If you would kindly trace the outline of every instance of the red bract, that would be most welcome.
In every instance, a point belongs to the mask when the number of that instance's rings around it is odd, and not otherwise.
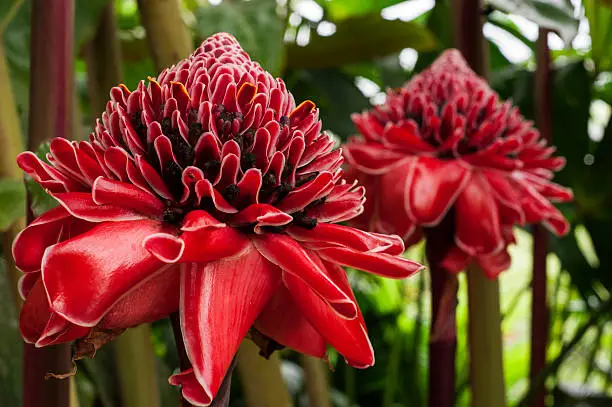
[[[47,164],[28,151],[18,157],[19,166],[39,183],[61,204],[34,221],[14,242],[14,258],[25,274],[20,289],[26,300],[21,317],[21,329],[25,340],[43,346],[80,338],[81,349],[92,350],[127,327],[162,318],[178,310],[186,351],[193,368],[170,378],[171,383],[182,386],[183,395],[194,405],[208,405],[215,395],[239,345],[250,331],[309,355],[324,357],[327,343],[336,348],[352,366],[367,367],[375,361],[362,317],[341,264],[393,278],[406,278],[422,267],[401,257],[404,247],[400,237],[364,232],[336,224],[358,215],[363,210],[364,188],[343,180],[341,151],[333,150],[334,142],[323,132],[314,103],[307,101],[297,106],[283,82],[267,73],[244,52],[232,36],[220,33],[208,39],[188,58],[130,92],[124,85],[111,89],[111,98],[88,143],[53,139]]]
[[[399,234],[409,244],[420,240],[423,232],[432,232],[443,224],[451,242],[442,265],[454,273],[463,269],[474,260],[489,277],[495,277],[509,266],[510,260],[506,247],[513,239],[512,226],[541,222],[556,234],[562,235],[568,232],[568,223],[550,201],[560,202],[572,199],[572,191],[550,182],[554,172],[564,167],[565,159],[551,156],[555,151],[509,102],[500,102],[496,93],[470,69],[458,50],[448,50],[427,69],[399,89],[390,91],[385,103],[352,118],[361,135],[350,140],[344,151],[352,173],[366,185],[368,193],[365,212],[353,222],[366,230]]]

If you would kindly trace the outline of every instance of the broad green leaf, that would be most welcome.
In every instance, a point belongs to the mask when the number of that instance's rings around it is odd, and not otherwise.
[[[488,17],[488,22],[506,31],[529,47],[535,53],[535,43],[529,39],[521,32],[519,28],[509,17],[502,13],[496,12],[492,12]]]
[[[578,21],[574,16],[574,9],[570,2],[566,0],[490,0],[489,4],[498,9],[508,13],[517,14],[530,20],[543,27],[548,28],[559,33],[567,45],[576,35],[578,28]]]
[[[591,39],[591,56],[595,64],[598,71],[607,71],[612,70],[612,9],[609,5],[603,4],[603,0],[584,0],[585,14],[588,19]]]
[[[292,69],[307,68],[322,68],[337,67],[349,64],[365,61],[395,53],[405,48],[412,48],[418,51],[430,51],[436,48],[437,44],[434,36],[425,26],[412,22],[405,22],[398,20],[389,21],[384,19],[378,13],[343,20],[336,25],[336,31],[333,35],[325,37],[317,35],[312,35],[308,44],[302,47],[296,44],[288,44],[287,49],[287,67]]]
[[[350,118],[351,114],[370,107],[370,101],[356,88],[353,77],[334,69],[324,69],[322,70],[300,70],[287,77],[288,88],[291,89],[297,102],[308,99],[313,100],[319,108],[324,130],[330,130],[343,139],[354,133],[355,129]]]
[[[317,3],[318,3],[327,10],[329,18],[333,21],[339,21],[348,18],[372,13],[381,11],[384,8],[401,2],[404,0],[362,0],[358,1],[352,0],[318,0]]]
[[[26,196],[23,181],[19,180],[5,179],[0,179],[0,231],[3,231],[7,229],[18,219],[24,215],[26,204]]]
[[[267,70],[276,76],[282,70],[283,52],[283,23],[276,12],[276,2],[272,0],[256,0],[248,1],[241,0],[232,2],[225,1],[216,6],[204,5],[195,11],[196,23],[196,33],[201,38],[205,38],[217,32],[224,31],[233,34],[241,44],[244,49],[253,59],[258,61]]]

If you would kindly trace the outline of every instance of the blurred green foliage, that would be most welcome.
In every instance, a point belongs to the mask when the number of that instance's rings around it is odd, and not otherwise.
[[[568,158],[567,168],[556,179],[574,189],[576,201],[561,208],[576,229],[567,237],[553,240],[549,263],[551,320],[549,360],[560,364],[547,383],[551,388],[554,407],[612,406],[612,326],[609,314],[590,322],[600,306],[610,300],[612,289],[612,210],[612,121],[609,114],[612,102],[612,9],[602,0],[583,0],[584,14],[576,12],[568,0],[493,0],[486,20],[516,47],[525,47],[528,56],[514,65],[498,38],[488,38],[492,85],[504,99],[512,99],[526,117],[534,118],[534,43],[532,34],[509,13],[514,13],[558,32],[568,47],[553,52],[553,137],[560,154]],[[431,63],[442,50],[452,46],[451,11],[445,0],[412,19],[389,18],[388,6],[410,8],[420,0],[292,0],[225,0],[212,4],[205,0],[182,0],[184,17],[197,41],[217,31],[227,31],[235,35],[255,60],[286,81],[298,101],[312,99],[320,109],[323,126],[343,141],[355,131],[349,116],[382,99],[387,87],[397,87]],[[356,272],[350,275],[376,350],[377,366],[360,372],[347,366],[332,352],[330,359],[336,368],[332,378],[334,406],[399,406],[425,406],[429,312],[428,282],[425,273],[406,281],[388,281]],[[518,245],[512,249],[513,267],[501,277],[506,376],[511,405],[515,405],[528,391],[529,336],[531,241],[527,231],[520,231]],[[11,83],[22,119],[28,116],[29,0],[0,1],[0,23],[15,3],[22,3],[6,26],[2,39],[11,73]],[[125,82],[132,89],[142,79],[155,74],[134,0],[115,0]],[[105,347],[91,360],[80,361],[77,382],[82,407],[120,407],[112,347]],[[75,64],[82,133],[84,139],[95,118],[88,112],[87,74],[82,49],[96,29],[99,13],[109,0],[76,0],[75,39]],[[20,405],[20,347],[15,314],[9,310],[0,316],[0,405]],[[178,362],[167,320],[153,325],[153,341],[157,356],[163,406],[174,406],[177,391],[165,382]],[[458,312],[459,338],[457,393],[460,407],[469,405],[465,288],[461,283]],[[0,180],[0,230],[22,212],[25,191],[20,185]],[[295,355],[285,350],[283,370],[299,405],[305,405],[303,378]],[[54,204],[40,187],[27,183],[34,212],[39,215]],[[577,16],[582,16],[582,24],[590,24],[590,47],[575,49],[570,46],[579,26]],[[2,273],[0,280],[0,309],[11,310],[10,292]],[[244,406],[238,378],[234,381],[232,406]],[[422,261],[422,245],[408,252],[409,257]],[[564,353],[560,350],[574,339],[579,340],[574,352]],[[595,99],[607,109],[608,115],[593,110]],[[47,148],[42,145],[37,153],[43,158]],[[574,337],[589,322],[583,336]],[[599,126],[600,135],[596,138],[593,128]]]

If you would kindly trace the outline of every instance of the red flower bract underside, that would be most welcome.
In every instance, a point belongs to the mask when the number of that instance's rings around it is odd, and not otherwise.
[[[352,366],[365,367],[374,364],[373,353],[361,315],[342,265],[394,278],[404,278],[422,267],[401,257],[404,247],[401,238],[362,231],[337,224],[363,212],[364,188],[343,179],[341,152],[322,130],[315,105],[308,100],[297,106],[282,81],[269,75],[242,50],[234,38],[224,33],[209,38],[188,58],[130,92],[124,85],[111,89],[111,98],[88,143],[53,139],[46,163],[28,151],[17,158],[21,168],[43,186],[61,205],[33,221],[14,242],[13,253],[18,267],[26,273],[19,286],[26,300],[20,320],[23,338],[40,346],[79,339],[80,349],[94,350],[128,327],[158,319],[178,310],[187,354],[194,368],[172,377],[171,383],[182,386],[184,396],[194,405],[210,404],[242,339],[251,331],[271,341],[323,358],[328,344],[336,348]]]
[[[380,232],[400,234],[408,244],[418,241],[422,235],[442,226],[450,238],[448,254],[443,262],[450,271],[460,271],[474,259],[491,278],[509,266],[510,259],[505,249],[513,240],[512,225],[542,222],[556,234],[565,234],[569,224],[551,202],[569,201],[572,197],[572,191],[550,182],[554,172],[564,167],[565,159],[552,156],[555,151],[509,102],[500,102],[496,93],[470,69],[458,50],[448,50],[428,68],[399,89],[389,91],[385,103],[352,118],[361,136],[351,138],[344,151],[353,177],[359,178],[369,191],[365,213],[352,222],[360,227]]]

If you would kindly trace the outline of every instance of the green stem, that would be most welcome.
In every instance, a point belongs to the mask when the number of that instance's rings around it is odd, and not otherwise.
[[[146,30],[150,51],[157,69],[161,70],[176,63],[181,59],[186,57],[193,51],[193,42],[188,28],[181,17],[180,0],[138,0],[139,11],[142,23]]]
[[[121,397],[124,406],[137,407],[160,407],[160,401],[156,371],[156,362],[150,338],[151,333],[150,324],[144,324],[126,331],[114,341],[114,347],[116,358],[117,373],[120,385]]]
[[[237,369],[240,376],[244,394],[248,407],[292,407],[292,401],[282,377],[280,367],[280,360],[277,354],[273,353],[268,360],[259,355],[259,349],[251,340],[244,340],[242,343],[238,352],[238,358]]]
[[[391,346],[389,354],[389,359],[387,367],[387,375],[382,404],[383,407],[392,407],[394,404],[394,400],[396,395],[400,368],[402,360],[402,351],[404,338],[398,331]]]
[[[327,368],[324,364],[324,361],[318,358],[302,354],[301,356],[301,364],[304,371],[305,384],[308,396],[309,406],[326,407],[331,407],[331,400],[329,390],[329,381]]]
[[[504,375],[503,370],[503,352],[501,326],[501,317],[499,301],[499,285],[498,280],[489,280],[482,271],[475,267],[471,267],[467,272],[468,287],[469,331],[471,367],[472,401],[472,407],[506,407]]]
[[[123,81],[123,76],[121,62],[121,50],[120,43],[117,32],[117,23],[113,5],[112,3],[106,6],[101,14],[99,24],[95,34],[91,41],[86,45],[85,52],[85,57],[87,66],[88,84],[88,89],[91,109],[90,110],[92,119],[99,117],[106,107],[106,104],[109,99],[109,90]]]

